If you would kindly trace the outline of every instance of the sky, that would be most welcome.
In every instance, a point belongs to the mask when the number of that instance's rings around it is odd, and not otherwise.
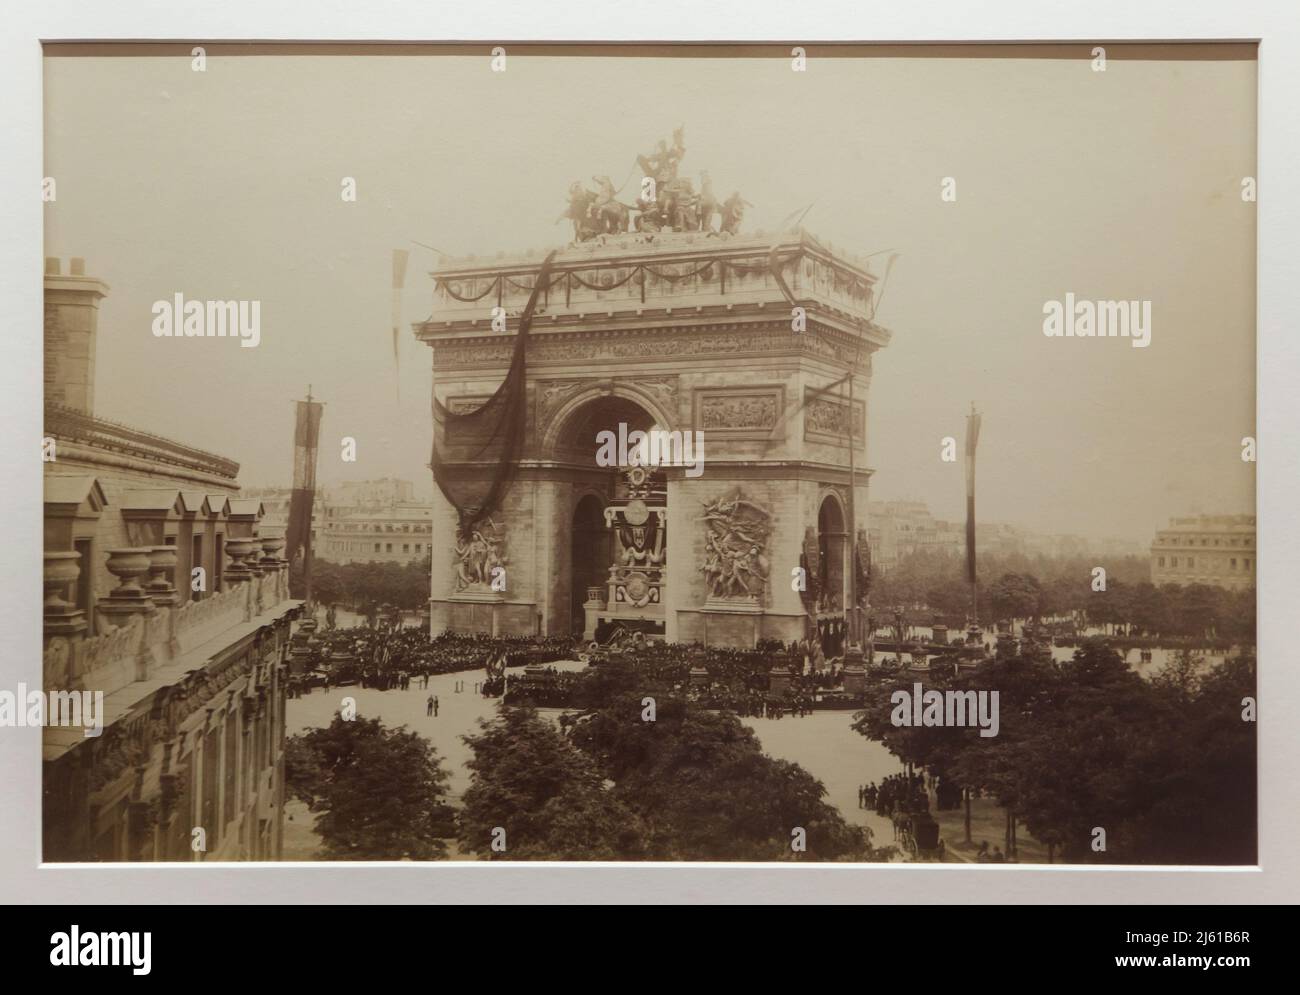
[[[978,463],[980,517],[1040,531],[1147,540],[1174,515],[1254,512],[1254,464],[1241,461],[1241,438],[1255,435],[1255,213],[1240,186],[1256,169],[1256,62],[1247,58],[1199,58],[1191,45],[1112,54],[1098,73],[1086,48],[1062,57],[919,57],[823,58],[810,48],[806,72],[792,72],[789,57],[573,57],[507,53],[506,72],[493,72],[486,48],[463,55],[228,55],[210,48],[204,72],[194,72],[188,46],[165,55],[47,57],[45,75],[46,174],[57,181],[57,199],[46,207],[46,256],[78,257],[111,287],[99,316],[95,412],[239,460],[243,485],[287,484],[291,474],[293,401],[310,388],[324,403],[320,483],[401,476],[429,494],[430,354],[408,327],[431,312],[433,252],[489,255],[564,244],[568,225],[556,224],[570,182],[605,173],[622,185],[639,154],[684,125],[687,175],[709,170],[720,195],[739,190],[751,204],[744,230],[764,229],[812,203],[803,224],[821,240],[857,253],[898,252],[875,316],[894,336],[874,358],[868,433],[872,499],[923,499],[940,519],[964,516],[963,468],[939,459],[943,437],[961,438],[971,401],[983,414]],[[232,339],[156,339],[151,306],[179,292],[188,299],[261,300],[261,345],[248,349]],[[1043,306],[1072,292],[1077,299],[1151,301],[1151,345],[1140,350],[1125,339],[1050,338],[1043,334]],[[396,369],[391,348],[391,251],[410,249]],[[357,462],[338,459],[342,436],[357,439]],[[356,179],[356,203],[340,198],[343,177]],[[940,197],[947,177],[955,180],[956,201]]]

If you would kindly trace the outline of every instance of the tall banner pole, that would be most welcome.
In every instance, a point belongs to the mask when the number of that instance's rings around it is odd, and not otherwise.
[[[849,645],[860,646],[858,610],[856,528],[856,454],[854,404],[854,383],[857,364],[856,355],[848,379],[848,409],[847,413],[849,453],[849,482],[847,507],[848,515],[848,539],[846,545],[850,552],[849,583],[850,602],[847,615],[849,628]],[[840,557],[843,561],[843,550]]]
[[[965,451],[966,463],[966,487],[967,509],[966,535],[967,555],[967,575],[971,588],[971,610],[972,624],[978,625],[978,604],[976,560],[975,483],[975,462],[981,419],[972,401],[971,411],[967,418]]]
[[[401,300],[409,252],[404,249],[394,249],[392,253],[392,312],[391,316],[392,334],[392,345],[396,383],[396,395],[400,406],[400,365],[399,332],[401,321]]]
[[[312,564],[311,529],[316,481],[316,470],[319,430],[323,404],[312,399],[310,384],[306,401],[296,401],[293,473],[286,546],[290,562],[298,565],[303,578],[305,602],[310,603],[312,592],[311,568]]]

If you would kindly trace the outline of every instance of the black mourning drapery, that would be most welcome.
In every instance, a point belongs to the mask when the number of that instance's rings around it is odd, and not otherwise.
[[[474,526],[496,512],[516,475],[524,440],[526,420],[526,349],[531,323],[539,296],[548,287],[555,251],[551,251],[541,265],[519,323],[512,360],[506,377],[494,394],[477,409],[459,414],[433,398],[433,442],[431,466],[438,488],[457,511],[460,536],[466,539]]]

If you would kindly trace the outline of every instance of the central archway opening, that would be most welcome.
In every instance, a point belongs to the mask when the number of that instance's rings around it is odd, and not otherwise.
[[[570,603],[570,632],[579,638],[583,635],[586,622],[584,606],[590,590],[603,590],[607,583],[609,566],[612,559],[612,533],[606,524],[604,516],[605,500],[593,494],[587,494],[580,499],[573,513],[571,541],[571,571],[572,579]]]
[[[569,554],[553,584],[557,614],[566,611],[568,632],[589,638],[606,637],[618,628],[661,635],[664,630],[663,582],[664,578],[666,496],[662,471],[631,473],[635,446],[617,446],[616,460],[609,461],[609,446],[601,447],[602,432],[624,441],[635,432],[648,432],[661,427],[646,408],[625,396],[607,395],[591,399],[570,411],[556,431],[550,454],[568,478],[568,515],[560,522],[570,530],[567,539],[556,537]]]
[[[817,621],[818,634],[824,655],[829,659],[842,655],[846,633],[844,608],[845,600],[845,565],[847,542],[847,531],[840,501],[832,494],[828,494],[821,503],[818,515],[818,530],[821,603]]]

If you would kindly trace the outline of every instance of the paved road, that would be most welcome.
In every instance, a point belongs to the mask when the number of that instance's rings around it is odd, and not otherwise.
[[[871,828],[875,845],[882,846],[893,842],[892,823],[872,810],[857,808],[857,786],[875,781],[878,785],[887,775],[901,773],[902,765],[881,743],[868,740],[851,729],[852,711],[820,711],[803,718],[787,716],[781,719],[746,717],[740,720],[755,731],[766,753],[773,757],[797,763],[823,783],[827,790],[826,801],[837,808],[847,821]]]

